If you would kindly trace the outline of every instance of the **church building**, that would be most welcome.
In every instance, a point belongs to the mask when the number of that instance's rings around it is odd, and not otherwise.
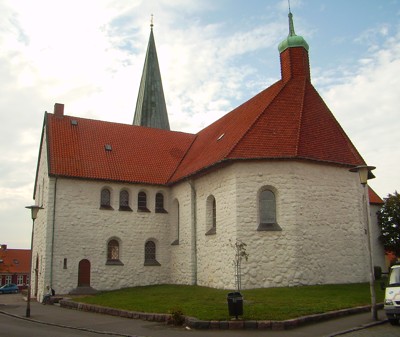
[[[289,35],[278,45],[282,78],[196,134],[171,131],[169,124],[152,26],[132,125],[76,117],[64,114],[64,104],[55,104],[53,113],[45,113],[34,190],[35,204],[42,207],[35,222],[32,257],[32,295],[41,299],[48,284],[60,294],[83,293],[156,284],[186,284],[228,289],[235,289],[234,244],[238,241],[245,243],[249,259],[241,264],[241,281],[243,289],[322,284],[368,282],[369,274],[365,203],[359,177],[348,169],[366,164],[311,82],[308,43],[295,33],[292,16],[289,12]]]

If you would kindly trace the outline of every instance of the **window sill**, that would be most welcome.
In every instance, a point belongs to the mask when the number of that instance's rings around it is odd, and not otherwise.
[[[112,206],[101,205],[100,208],[100,210],[114,210]]]
[[[118,265],[122,266],[124,265],[119,259],[117,260],[108,260],[106,261],[106,265]]]
[[[215,235],[216,233],[216,227],[213,227],[204,234],[206,235]]]
[[[165,209],[157,209],[156,208],[155,213],[166,213],[164,214],[168,213]]]
[[[257,231],[282,231],[282,228],[276,223],[260,223],[257,229]]]
[[[128,211],[132,212],[132,209],[128,206],[120,206],[119,209],[119,211]]]
[[[150,213],[150,210],[146,208],[138,208],[138,210],[136,211],[141,212]]]
[[[177,239],[170,244],[172,245],[179,245],[179,239]]]
[[[161,264],[156,260],[152,260],[150,261],[146,261],[144,262],[144,266],[161,266]]]

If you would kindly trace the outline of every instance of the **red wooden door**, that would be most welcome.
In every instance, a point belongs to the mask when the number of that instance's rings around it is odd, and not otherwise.
[[[91,266],[90,265],[90,261],[86,259],[84,259],[79,262],[78,277],[78,287],[90,287],[90,270]]]

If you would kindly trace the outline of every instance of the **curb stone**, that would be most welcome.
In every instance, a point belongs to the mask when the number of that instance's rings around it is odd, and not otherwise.
[[[206,329],[225,330],[239,330],[243,329],[250,330],[286,330],[296,328],[308,324],[315,323],[331,319],[370,311],[371,305],[362,306],[306,316],[296,318],[283,321],[258,320],[260,321],[251,320],[211,321],[200,320],[192,317],[185,317],[185,326],[194,329],[202,330]],[[163,322],[168,323],[172,315],[166,314],[137,312],[117,309],[113,308],[76,302],[71,300],[66,299],[60,301],[60,306],[64,308],[86,311],[134,319],[139,319],[148,321]],[[355,329],[354,331],[366,328],[374,325],[386,323],[385,321],[374,322]],[[334,336],[338,336],[345,332],[339,332]],[[378,308],[383,308],[383,304],[379,304]]]

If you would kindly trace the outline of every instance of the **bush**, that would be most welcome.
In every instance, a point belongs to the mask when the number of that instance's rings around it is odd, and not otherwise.
[[[169,321],[169,323],[174,325],[177,326],[182,326],[185,321],[185,317],[181,309],[175,308],[170,311],[171,317]]]

